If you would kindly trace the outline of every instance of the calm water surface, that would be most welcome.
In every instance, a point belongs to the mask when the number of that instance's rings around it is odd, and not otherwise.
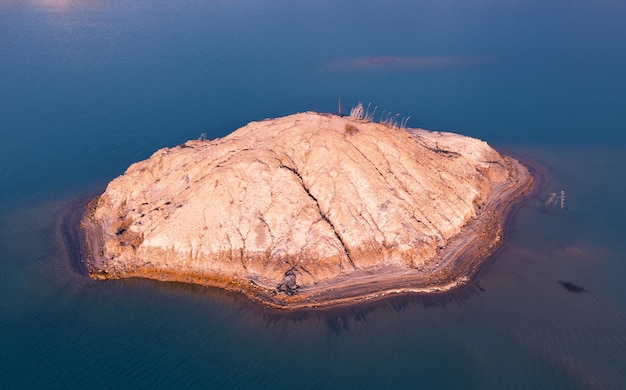
[[[620,1],[553,0],[549,1],[339,1],[202,1],[0,0],[0,331],[0,388],[15,388],[323,388],[622,388],[626,380],[626,207],[626,76],[626,5]],[[521,207],[509,226],[505,245],[479,275],[477,286],[445,299],[410,297],[358,308],[292,315],[271,312],[236,296],[212,289],[137,280],[94,282],[77,273],[68,261],[59,228],[64,215],[83,198],[98,191],[133,163],[161,148],[201,136],[220,137],[253,120],[309,110],[337,112],[340,98],[344,112],[360,101],[410,118],[408,126],[457,132],[484,139],[497,148],[536,160],[546,168],[546,184],[540,196]],[[566,210],[539,211],[549,192],[566,191]],[[568,292],[558,281],[573,282],[587,292]]]

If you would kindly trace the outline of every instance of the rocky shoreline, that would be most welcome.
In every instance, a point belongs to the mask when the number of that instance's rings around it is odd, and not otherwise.
[[[403,294],[441,294],[467,284],[474,277],[480,268],[502,243],[504,226],[514,207],[535,194],[537,184],[528,168],[513,158],[503,156],[510,179],[492,188],[489,198],[485,200],[480,212],[457,233],[447,241],[444,247],[439,248],[435,259],[418,269],[390,265],[379,267],[375,270],[357,269],[349,274],[299,286],[295,274],[286,272],[283,280],[276,284],[262,283],[254,279],[168,268],[151,269],[139,267],[110,271],[100,265],[106,261],[103,257],[104,253],[105,227],[94,215],[100,196],[93,199],[86,205],[80,228],[82,261],[91,277],[97,279],[110,279],[138,277],[211,286],[243,294],[252,300],[273,308],[290,310],[324,308],[351,305],[361,302],[368,302]]]

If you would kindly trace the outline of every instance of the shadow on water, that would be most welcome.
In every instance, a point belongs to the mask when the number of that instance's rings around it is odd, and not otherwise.
[[[444,293],[432,294],[414,294],[409,293],[393,296],[389,296],[376,301],[364,303],[359,302],[349,306],[319,309],[305,309],[292,311],[269,309],[257,303],[247,302],[251,309],[261,314],[264,320],[273,323],[286,321],[291,322],[320,321],[324,323],[329,333],[336,335],[349,331],[356,323],[366,323],[371,316],[375,317],[380,311],[391,310],[399,312],[413,309],[420,306],[425,310],[431,310],[448,307],[450,305],[464,306],[468,300],[486,292],[477,279],[472,283]]]

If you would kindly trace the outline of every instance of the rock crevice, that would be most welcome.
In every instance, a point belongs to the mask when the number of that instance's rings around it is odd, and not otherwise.
[[[332,221],[328,218],[327,214],[322,211],[320,207],[319,202],[315,196],[311,192],[305,183],[301,175],[295,168],[280,164],[279,167],[280,168],[286,169],[293,173],[297,178],[303,189],[306,193],[311,199],[314,203],[320,215],[321,219],[325,221],[329,225],[331,229],[341,246],[346,257],[353,269],[355,268],[354,263],[350,256],[349,250],[343,240],[341,236],[335,227]],[[342,263],[340,263],[340,267],[342,267]]]

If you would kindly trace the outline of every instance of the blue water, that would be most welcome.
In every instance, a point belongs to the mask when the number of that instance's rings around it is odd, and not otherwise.
[[[553,0],[543,1],[452,0],[412,1],[210,1],[0,0],[0,325],[0,388],[314,388],[622,388],[626,380],[626,241],[626,76],[626,3],[618,1]],[[223,136],[251,121],[309,110],[337,112],[339,100],[344,113],[360,101],[410,118],[407,126],[458,132],[483,139],[496,147],[534,160],[546,167],[546,185],[539,197],[522,206],[509,226],[504,247],[479,275],[479,286],[446,300],[410,297],[352,309],[294,315],[278,314],[219,290],[138,280],[94,282],[75,272],[66,255],[59,227],[63,217],[80,199],[103,189],[107,182],[159,148],[176,145],[205,132],[210,138]],[[567,210],[542,213],[536,207],[551,192],[566,190]],[[580,295],[563,289],[558,281],[572,281],[588,290]],[[371,63],[372,56],[394,59],[388,64]]]

